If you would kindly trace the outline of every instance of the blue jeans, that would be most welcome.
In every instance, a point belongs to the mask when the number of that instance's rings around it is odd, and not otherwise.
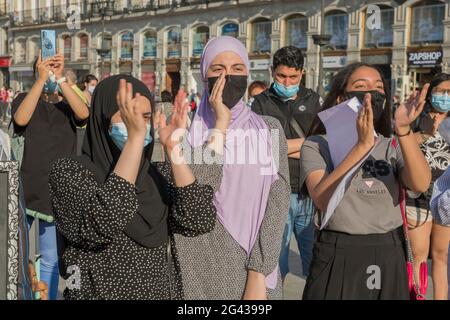
[[[50,223],[40,220],[39,223],[39,241],[41,258],[40,263],[40,280],[47,283],[49,291],[49,300],[56,300],[58,291],[59,274],[56,231],[56,227],[54,223]],[[28,228],[30,229],[33,222],[34,218],[28,216]]]
[[[313,220],[314,208],[312,200],[308,197],[300,198],[298,194],[292,193],[290,199],[290,204],[289,213],[283,236],[281,252],[279,262],[282,278],[284,279],[289,271],[288,259],[289,255],[290,242],[293,232],[295,236],[299,250],[302,264],[303,276],[307,277],[309,273],[309,267],[312,259],[312,255],[314,240],[314,225]]]

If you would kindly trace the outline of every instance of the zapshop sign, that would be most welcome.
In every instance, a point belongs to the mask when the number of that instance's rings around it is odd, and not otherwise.
[[[412,67],[433,67],[441,63],[442,59],[442,51],[438,50],[440,51],[420,52],[409,52],[408,55],[408,65]]]

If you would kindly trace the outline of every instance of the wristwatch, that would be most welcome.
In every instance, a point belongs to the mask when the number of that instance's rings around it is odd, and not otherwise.
[[[66,77],[61,77],[60,79],[56,81],[58,85],[61,85],[62,83],[67,81]]]

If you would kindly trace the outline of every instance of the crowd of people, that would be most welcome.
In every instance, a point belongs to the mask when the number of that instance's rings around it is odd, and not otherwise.
[[[450,239],[450,119],[450,74],[439,74],[404,101],[397,101],[394,113],[387,80],[377,67],[366,63],[352,63],[338,71],[325,98],[302,85],[304,58],[300,49],[292,46],[281,48],[274,55],[272,66],[273,83],[249,82],[250,63],[247,48],[236,38],[222,36],[210,40],[204,48],[200,66],[204,89],[202,94],[163,91],[158,102],[143,82],[129,75],[115,75],[101,81],[89,74],[78,87],[76,75],[64,67],[64,57],[60,54],[45,60],[37,59],[34,68],[36,81],[29,92],[19,94],[10,104],[14,134],[11,147],[2,141],[5,159],[20,160],[21,209],[27,216],[22,225],[25,234],[35,220],[39,219],[40,283],[32,279],[34,274],[19,278],[23,299],[32,298],[31,291],[42,293],[40,298],[57,299],[59,276],[66,279],[65,299],[237,299],[252,300],[281,299],[289,264],[290,241],[293,235],[299,248],[303,276],[307,280],[302,299],[422,299],[426,294],[426,263],[431,255],[434,299],[449,299],[448,254]],[[318,113],[343,105],[352,99],[359,101],[356,119],[339,120],[338,126],[356,128],[356,144],[337,162],[325,125]],[[381,271],[375,286],[368,285],[373,265]],[[81,127],[84,137],[77,149]]]

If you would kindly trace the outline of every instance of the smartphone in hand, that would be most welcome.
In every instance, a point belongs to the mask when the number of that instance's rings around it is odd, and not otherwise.
[[[56,31],[54,30],[41,30],[41,50],[42,60],[44,60],[47,58],[52,57],[56,55]]]

